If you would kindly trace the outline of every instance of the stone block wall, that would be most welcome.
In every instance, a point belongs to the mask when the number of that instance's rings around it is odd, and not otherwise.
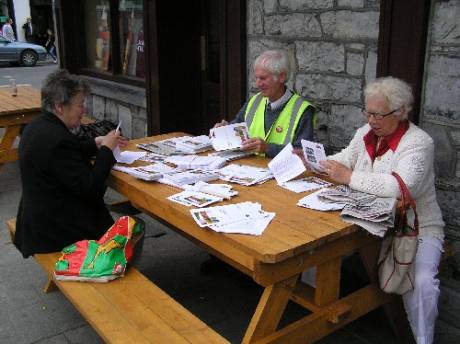
[[[457,241],[454,245],[460,252],[460,114],[460,0],[438,0],[432,2],[432,7],[428,37],[425,70],[425,79],[421,111],[421,125],[433,138],[435,142],[435,166],[436,170],[438,198],[446,224],[446,232],[449,238]],[[460,256],[456,254],[456,269],[460,272]]]
[[[83,77],[90,83],[91,89],[91,96],[88,101],[87,107],[89,116],[97,120],[109,120],[116,124],[121,120],[122,122],[121,126],[123,135],[129,138],[141,138],[146,136],[147,132],[146,98],[145,89],[124,84],[88,77]]]
[[[361,0],[249,0],[248,5],[248,94],[256,93],[253,75],[253,61],[263,50],[280,48],[288,51],[294,69],[288,86],[318,106],[318,127],[315,132],[316,140],[324,143],[329,151],[335,151],[347,145],[357,128],[364,124],[365,120],[361,114],[362,102],[362,91],[367,81],[375,78],[376,71],[379,13],[379,1]]]

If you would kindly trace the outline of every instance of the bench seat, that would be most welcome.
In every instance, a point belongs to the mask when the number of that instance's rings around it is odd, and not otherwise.
[[[52,281],[103,339],[109,343],[228,343],[228,341],[191,313],[133,267],[128,268],[125,276],[107,283],[76,282],[68,281],[56,281],[53,277],[54,265],[61,254],[58,252],[43,254],[35,254],[34,258],[45,271]],[[16,219],[8,220],[8,226],[10,233],[14,235]]]

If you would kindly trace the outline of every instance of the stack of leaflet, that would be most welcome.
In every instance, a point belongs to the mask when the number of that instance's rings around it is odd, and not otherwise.
[[[164,160],[165,162],[173,164],[180,168],[193,169],[199,169],[214,170],[219,169],[226,164],[226,160],[222,158],[213,156],[184,155],[173,155]]]
[[[204,170],[197,169],[193,170],[189,170],[185,171],[181,170],[172,172],[170,173],[164,174],[162,178],[158,179],[158,182],[179,188],[184,189],[185,185],[195,184],[200,181],[206,182],[218,179],[218,174],[214,172]]]
[[[298,193],[310,191],[327,187],[332,186],[332,183],[328,182],[324,180],[313,176],[311,176],[302,178],[281,183],[280,186],[294,192]]]
[[[181,154],[181,152],[180,151],[176,149],[175,141],[173,139],[169,139],[167,140],[160,141],[145,143],[141,143],[136,145],[136,147],[143,149],[152,153],[158,154],[161,155],[166,155]]]
[[[212,149],[211,140],[207,135],[201,135],[199,136],[181,137],[177,139],[176,144],[176,149],[185,153],[190,154],[194,154],[206,151]]]
[[[203,207],[211,204],[217,202],[222,201],[225,197],[225,199],[229,199],[234,196],[238,194],[238,192],[233,190],[231,186],[227,184],[209,184],[205,182],[200,181],[192,185],[185,185],[182,187],[186,190],[168,197],[169,200],[188,206]]]
[[[342,207],[341,217],[346,221],[357,225],[363,228],[372,234],[383,237],[388,228],[393,228],[395,212],[397,201],[395,198],[384,198],[354,190],[346,186],[342,185],[334,188],[320,190],[300,200],[298,204],[302,206],[319,210],[325,210],[326,207]]]
[[[255,235],[261,235],[275,215],[275,213],[266,212],[262,210],[261,204],[252,202],[242,202],[242,203],[198,209],[190,210],[193,218],[200,227],[208,227],[217,232],[230,233],[237,233]]]
[[[248,129],[246,123],[242,122],[214,128],[210,130],[210,135],[212,146],[215,151],[235,150],[241,148],[244,140],[248,139]]]
[[[156,162],[163,162],[167,156],[159,154],[153,153],[146,153],[143,157],[139,159],[141,161],[153,163]]]
[[[224,167],[218,171],[219,177],[222,180],[240,184],[246,186],[257,184],[261,184],[270,179],[274,177],[268,168],[264,168],[245,165],[233,164]]]
[[[113,167],[114,170],[123,172],[128,174],[139,179],[147,181],[157,181],[161,179],[165,173],[173,173],[176,169],[162,163],[155,163],[150,165],[145,166],[133,167],[127,167],[116,164]]]
[[[247,157],[253,155],[254,153],[255,152],[251,151],[231,150],[227,150],[229,151],[220,151],[207,154],[210,156],[214,156],[222,158],[226,160],[227,162]]]
[[[197,191],[205,193],[226,199],[230,199],[231,197],[235,196],[239,193],[231,188],[233,187],[228,184],[209,184],[205,182],[200,181],[192,185],[185,185],[183,189]]]

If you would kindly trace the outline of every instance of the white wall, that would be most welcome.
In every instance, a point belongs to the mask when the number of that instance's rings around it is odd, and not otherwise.
[[[15,12],[15,15],[16,23],[15,23],[17,31],[17,40],[21,41],[25,41],[25,38],[24,31],[22,28],[23,24],[26,22],[26,18],[31,16],[30,15],[30,4],[29,0],[13,0]]]

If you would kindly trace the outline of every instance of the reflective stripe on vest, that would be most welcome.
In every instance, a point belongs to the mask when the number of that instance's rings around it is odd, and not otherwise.
[[[269,143],[282,144],[284,145],[292,141],[297,126],[302,114],[308,106],[312,106],[310,103],[298,95],[294,94],[285,105],[278,117],[274,122],[267,134],[265,134],[264,123],[265,106],[268,99],[264,97],[259,93],[251,98],[248,103],[245,115],[245,121],[249,129],[250,137],[260,137]],[[276,130],[281,127],[281,131]]]

